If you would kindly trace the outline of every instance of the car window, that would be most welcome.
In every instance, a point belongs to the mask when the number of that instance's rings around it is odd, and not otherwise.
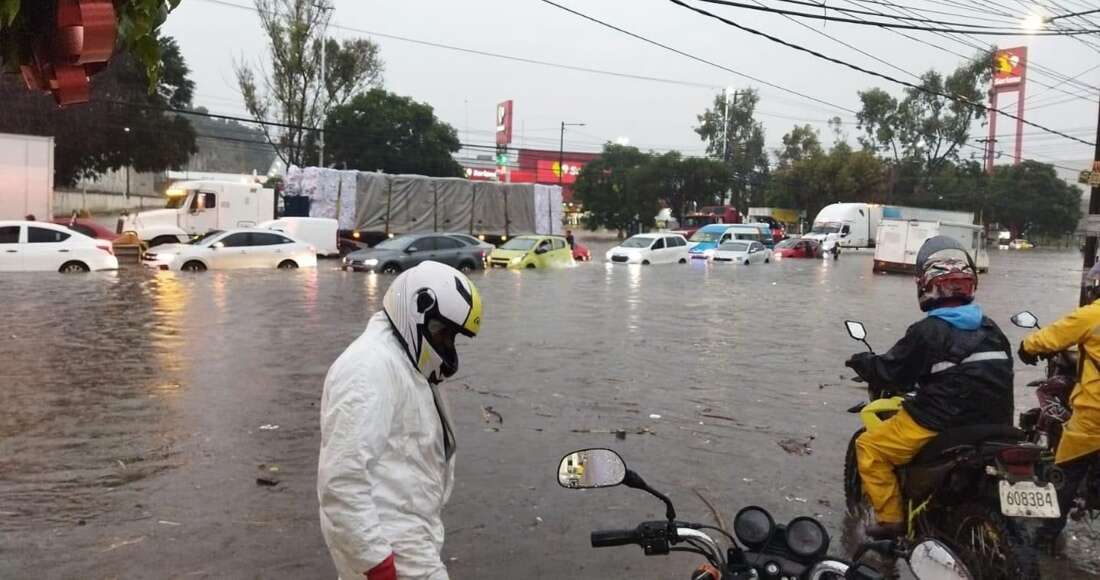
[[[251,236],[251,241],[249,245],[254,246],[262,246],[279,245],[287,243],[290,243],[290,240],[281,235],[273,233],[260,233],[254,232],[250,234]]]
[[[209,192],[199,192],[194,197],[191,208],[192,210],[201,209],[214,209],[217,207],[216,194]]]
[[[846,225],[845,225],[841,228],[841,234],[843,235],[847,235],[850,231],[850,226]]]
[[[251,234],[242,232],[229,235],[218,241],[225,247],[246,247],[251,245]]]
[[[435,250],[436,248],[435,238],[431,237],[422,237],[412,242],[409,249],[415,249],[415,251],[419,252]]]
[[[55,230],[30,226],[28,229],[28,243],[56,243],[61,242],[71,237],[71,234]]]
[[[15,244],[19,242],[20,230],[20,226],[5,226],[0,228],[0,244]]]
[[[556,250],[564,249],[567,245],[567,242],[563,239],[558,239],[556,237],[553,241],[553,248]]]
[[[665,248],[665,243],[663,238],[658,238],[654,243],[652,247],[653,250],[660,250]]]
[[[459,234],[452,234],[448,236],[459,241],[465,245],[470,246],[475,246],[479,245],[479,240],[471,236]]]
[[[96,238],[97,236],[95,230],[85,225],[81,224],[74,223],[66,226],[67,227],[72,230],[92,238]]]
[[[462,242],[457,239],[450,237],[437,237],[433,238],[435,246],[437,250],[449,250],[456,249],[466,246]]]
[[[673,237],[664,238],[666,248],[673,248],[679,246],[677,238]]]

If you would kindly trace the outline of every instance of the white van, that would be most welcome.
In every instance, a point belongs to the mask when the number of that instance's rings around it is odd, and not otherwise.
[[[338,238],[338,220],[327,218],[297,217],[284,217],[279,219],[262,222],[258,227],[282,232],[297,240],[311,245],[316,248],[319,256],[331,257],[339,255]]]
[[[862,203],[836,203],[825,206],[814,219],[811,232],[803,237],[824,241],[829,234],[835,233],[839,235],[841,246],[847,248],[874,247],[880,221],[888,219],[901,220],[922,220],[969,224],[973,223],[974,213]]]
[[[979,272],[987,272],[989,265],[989,258],[984,242],[984,232],[982,227],[977,225],[926,220],[904,220],[884,219],[879,223],[876,238],[873,272],[884,272],[915,273],[916,257],[922,244],[929,238],[940,235],[957,239],[972,257]]]

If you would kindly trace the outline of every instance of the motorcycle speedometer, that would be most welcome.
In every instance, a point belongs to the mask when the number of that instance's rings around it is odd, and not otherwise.
[[[766,544],[773,534],[775,523],[771,515],[761,507],[751,506],[739,511],[734,520],[734,531],[738,540],[747,547],[751,549],[757,549]]]
[[[811,558],[823,555],[828,550],[829,540],[827,532],[823,525],[815,519],[810,517],[799,517],[791,521],[786,528],[787,543],[790,550],[800,557]]]

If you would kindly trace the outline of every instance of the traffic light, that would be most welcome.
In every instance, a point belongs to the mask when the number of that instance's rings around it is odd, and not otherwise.
[[[506,146],[498,146],[496,150],[495,161],[498,166],[504,166],[508,164],[508,152]]]

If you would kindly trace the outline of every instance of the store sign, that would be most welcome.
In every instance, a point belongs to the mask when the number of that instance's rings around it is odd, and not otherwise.
[[[559,181],[559,176],[561,183],[573,184],[585,164],[567,160],[562,165],[557,161],[538,160],[537,165],[537,181],[541,183],[555,183]]]
[[[1014,87],[1020,84],[1025,76],[1027,52],[1026,47],[1016,47],[997,51],[994,56],[993,71],[993,85],[998,88]]]
[[[495,180],[497,177],[497,171],[494,169],[472,168],[467,167],[465,170],[465,178],[472,180]]]
[[[498,104],[496,112],[496,145],[506,145],[512,143],[513,107],[513,100],[508,100]]]

